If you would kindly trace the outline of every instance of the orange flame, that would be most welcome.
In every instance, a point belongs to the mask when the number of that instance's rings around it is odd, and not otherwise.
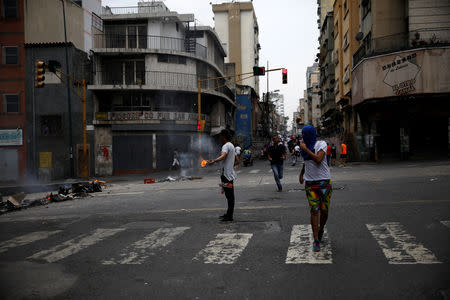
[[[207,161],[203,159],[201,162],[201,166],[204,167],[207,165]]]

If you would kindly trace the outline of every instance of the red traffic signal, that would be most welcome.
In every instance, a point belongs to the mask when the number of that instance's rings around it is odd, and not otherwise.
[[[201,120],[198,120],[197,123],[197,131],[201,131]]]
[[[287,69],[283,69],[282,72],[282,82],[283,84],[287,84]]]
[[[265,67],[261,67],[255,66],[253,68],[253,75],[256,76],[264,76],[265,74]]]

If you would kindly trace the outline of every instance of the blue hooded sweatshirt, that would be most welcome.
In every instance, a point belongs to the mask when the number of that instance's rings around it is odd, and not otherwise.
[[[308,149],[314,153],[314,149],[317,139],[317,132],[314,126],[310,125],[308,125],[302,128],[302,138]],[[306,152],[302,150],[301,154],[305,161],[306,160],[310,160],[311,158]]]

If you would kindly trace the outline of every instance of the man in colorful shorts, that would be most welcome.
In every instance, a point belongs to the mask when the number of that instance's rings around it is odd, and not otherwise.
[[[328,212],[332,191],[330,170],[325,157],[327,149],[327,144],[323,141],[317,141],[317,135],[316,130],[312,125],[307,125],[302,129],[303,141],[300,146],[302,150],[301,154],[304,159],[304,164],[299,176],[299,180],[300,184],[305,183],[305,190],[309,205],[311,217],[311,223],[314,240],[312,249],[316,252],[320,251],[320,245],[324,232],[324,228],[328,218]],[[319,212],[320,214],[320,223],[319,220]]]

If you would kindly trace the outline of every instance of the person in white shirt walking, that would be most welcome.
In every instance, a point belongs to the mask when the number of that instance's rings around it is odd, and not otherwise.
[[[317,133],[315,127],[307,124],[302,130],[302,134],[304,143],[300,143],[301,154],[304,159],[304,164],[299,176],[299,180],[300,184],[305,183],[305,190],[309,205],[311,217],[311,223],[314,239],[313,250],[317,252],[320,251],[320,242],[323,236],[324,228],[328,218],[328,212],[332,193],[331,176],[329,167],[326,160],[327,143],[323,141],[317,141]],[[319,220],[319,211],[320,213],[320,223]]]
[[[233,216],[235,203],[234,186],[234,181],[237,177],[234,167],[236,165],[239,163],[239,159],[236,154],[234,145],[230,142],[231,140],[231,133],[227,130],[222,130],[220,134],[220,139],[223,144],[220,156],[215,159],[208,161],[208,166],[220,161],[224,161],[222,169],[221,178],[222,185],[228,204],[228,209],[226,213],[222,216],[220,216],[221,220],[225,222],[233,221]]]

